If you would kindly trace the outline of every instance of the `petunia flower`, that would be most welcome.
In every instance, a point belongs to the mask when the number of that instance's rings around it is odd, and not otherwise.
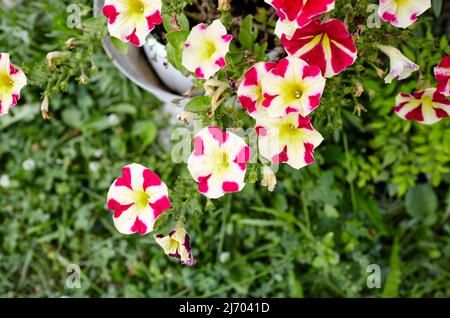
[[[288,57],[279,61],[276,68],[274,68],[267,74],[262,79],[261,83],[264,99],[262,104],[266,109],[268,116],[277,117],[293,112],[299,113],[303,116],[307,116],[311,112],[320,105],[320,101],[325,85],[325,79],[321,74],[320,68],[316,65],[311,66],[304,61],[295,57]]]
[[[156,220],[163,212],[171,207],[171,204],[168,197],[168,190],[166,184],[153,172],[149,169],[139,164],[133,163],[122,168],[122,176],[114,181],[109,190],[107,197],[107,203],[108,209],[114,212],[113,217],[114,224],[119,232],[123,234],[131,234],[137,232],[142,235],[146,234],[152,231]]]
[[[438,66],[434,68],[434,71],[436,79],[439,82],[437,88],[440,93],[446,96],[450,96],[450,56],[445,56],[443,58]]]
[[[230,132],[224,132],[218,127],[211,126],[203,129],[194,136],[194,151],[188,159],[188,168],[193,178],[199,183],[198,188],[199,192],[212,199],[216,199],[223,196],[227,193],[238,192],[242,190],[245,184],[244,179],[246,172],[246,165],[250,159],[251,153],[250,149],[242,138]]]
[[[11,64],[10,59],[8,53],[0,53],[0,116],[6,115],[11,107],[15,106],[20,98],[20,92],[23,87],[27,85],[27,80],[25,75],[22,71]]]
[[[229,51],[229,45],[232,39],[232,35],[228,34],[226,28],[218,18],[212,24],[207,27],[202,23],[192,28],[192,29],[185,43],[185,46],[183,50],[182,61],[183,66],[188,70],[194,73],[197,78],[208,79],[213,76],[222,68],[226,67],[227,63],[225,59],[226,55]]]
[[[192,250],[190,246],[190,241],[189,236],[185,228],[178,224],[167,236],[163,236],[162,234],[158,234],[154,236],[157,243],[162,247],[164,251],[167,256],[172,257],[179,259],[182,265],[194,265],[195,261],[192,254]]]
[[[393,79],[403,80],[409,77],[413,72],[417,71],[420,67],[416,64],[403,55],[401,51],[399,51],[396,47],[381,45],[376,46],[390,58],[390,73],[385,77],[385,83],[391,83]]]
[[[415,120],[423,124],[431,125],[437,122],[444,118],[449,117],[450,113],[450,101],[446,99],[446,97],[438,92],[435,88],[428,88],[426,90],[412,94],[406,94],[402,93],[397,96],[396,101],[396,105],[394,108],[395,113],[401,118],[407,120]]]
[[[281,43],[285,48],[289,55],[295,56],[301,58],[311,65],[316,65],[320,67],[323,75],[327,78],[333,77],[343,71],[354,63],[357,57],[357,50],[352,37],[344,24],[339,19],[331,19],[324,22],[315,21],[301,29],[297,29],[290,40],[286,36],[282,36]]]
[[[140,47],[144,45],[147,35],[153,30],[155,26],[163,22],[161,15],[162,4],[161,0],[106,0],[102,11],[108,20],[108,28],[110,35],[119,39],[124,42],[129,42],[135,46]]]
[[[296,29],[304,27],[314,20],[318,18],[323,14],[333,10],[335,5],[335,0],[265,0],[265,2],[273,6],[277,11],[279,19],[276,26],[275,33],[277,35],[281,38],[283,34],[289,38],[292,36]]]
[[[257,113],[265,110],[262,104],[264,100],[262,89],[262,78],[269,72],[276,67],[277,63],[271,63],[259,62],[252,67],[246,72],[244,81],[240,85],[237,92],[238,97],[241,104],[244,109],[246,109],[251,117],[255,118]]]
[[[406,28],[413,24],[421,14],[422,14],[431,7],[431,0],[380,0],[380,5],[378,13],[382,20],[390,23],[394,26],[400,28]]]
[[[323,139],[320,133],[315,130],[310,123],[311,118],[292,113],[279,118],[259,117],[256,124],[256,131],[259,137],[258,142],[261,156],[275,164],[286,163],[295,169],[300,169],[314,162],[315,160],[313,154],[314,149],[320,145]]]

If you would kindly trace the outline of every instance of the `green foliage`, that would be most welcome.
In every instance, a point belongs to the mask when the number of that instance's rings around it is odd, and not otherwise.
[[[71,1],[45,0],[38,3],[27,1],[8,13],[0,6],[0,46],[10,53],[14,63],[25,68],[27,73],[39,74],[24,91],[20,103],[8,116],[0,118],[0,295],[8,297],[47,296],[160,297],[164,296],[233,297],[450,297],[450,222],[449,120],[428,127],[400,120],[391,110],[397,92],[411,92],[419,85],[417,78],[386,86],[377,72],[387,69],[387,61],[373,46],[378,42],[397,46],[422,66],[422,82],[435,86],[431,69],[448,50],[448,42],[441,24],[449,18],[442,12],[438,19],[424,15],[411,30],[401,31],[384,24],[381,29],[370,29],[355,37],[360,52],[358,62],[344,74],[328,81],[322,105],[315,114],[314,126],[321,131],[326,140],[316,155],[317,163],[298,171],[283,165],[277,173],[277,189],[271,194],[257,182],[258,166],[249,167],[251,179],[243,191],[211,202],[199,194],[185,166],[173,164],[164,139],[168,126],[157,100],[123,78],[101,49],[99,36],[105,31],[104,18],[96,22],[83,15],[83,25],[98,25],[80,30],[66,28],[66,6]],[[109,185],[120,173],[120,167],[137,161],[156,171],[169,186],[173,208],[158,221],[158,232],[167,234],[178,219],[185,220],[198,264],[194,267],[183,267],[165,256],[150,236],[122,236],[115,230],[105,202]],[[241,37],[237,33],[228,58],[229,67],[219,74],[219,79],[232,85],[253,62],[266,59],[268,44],[264,37],[274,26],[267,11],[261,10],[252,18],[246,17]],[[338,0],[331,15],[347,20],[352,31],[365,22],[369,1]],[[233,100],[226,99],[208,122],[225,126],[251,127],[255,124],[243,111],[232,107]],[[182,32],[188,28],[180,12],[189,1],[165,0],[165,25],[174,13],[181,28],[167,38],[174,48],[182,44]],[[46,53],[60,49],[73,36],[87,42],[66,50],[71,56],[60,63],[55,73],[46,66]],[[379,264],[382,270],[382,289],[369,289],[366,284],[368,264]],[[72,263],[80,265],[82,272],[81,289],[68,289],[66,267]],[[39,109],[42,91],[49,93],[52,119],[46,122],[40,118]],[[205,113],[207,98],[200,96],[187,105],[191,111]],[[82,69],[91,80],[88,86],[69,80],[80,76]],[[356,93],[361,84],[365,92],[357,98]],[[86,65],[93,65],[94,71],[88,73]]]

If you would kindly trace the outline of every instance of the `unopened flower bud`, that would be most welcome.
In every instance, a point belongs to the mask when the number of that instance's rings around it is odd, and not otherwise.
[[[261,184],[263,187],[267,187],[270,192],[273,192],[276,186],[277,182],[276,176],[275,174],[270,167],[266,166],[265,165],[262,169],[263,181],[262,179]]]
[[[70,53],[69,52],[65,52],[55,51],[53,52],[49,52],[47,55],[47,60],[48,66],[52,69],[56,69],[57,66],[60,62],[68,57]]]
[[[43,100],[41,104],[41,109],[40,107],[41,114],[44,119],[48,120],[50,119],[49,112],[49,100],[48,95],[45,95]]]
[[[218,10],[222,12],[230,11],[231,9],[230,0],[218,0]]]

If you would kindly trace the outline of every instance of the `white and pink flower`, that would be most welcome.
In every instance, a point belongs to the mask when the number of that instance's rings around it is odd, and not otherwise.
[[[403,80],[409,77],[413,72],[417,71],[420,67],[414,63],[401,53],[401,51],[394,47],[382,45],[378,45],[378,48],[389,57],[390,61],[390,70],[389,74],[385,77],[385,83],[391,83],[393,79]]]
[[[257,118],[256,131],[259,137],[258,142],[261,156],[275,164],[286,163],[295,169],[300,169],[314,162],[315,161],[313,153],[315,148],[319,146],[323,140],[321,134],[315,130],[310,123],[311,117],[304,117],[295,113],[276,118],[264,117]]]
[[[435,77],[438,82],[437,90],[442,94],[446,96],[450,96],[450,56],[447,56],[443,57],[439,65],[438,66],[434,68]]]
[[[444,118],[450,117],[450,101],[446,99],[446,97],[438,92],[435,88],[428,88],[426,90],[412,94],[406,94],[402,93],[397,96],[396,101],[396,105],[394,108],[395,113],[401,118],[407,120],[415,120],[420,123],[429,125],[438,122]]]
[[[10,108],[16,105],[20,97],[20,92],[23,87],[27,85],[27,79],[24,73],[10,62],[9,53],[0,53],[0,116],[8,114]]]
[[[185,47],[183,51],[182,60],[183,66],[188,70],[194,73],[197,78],[208,79],[213,76],[222,68],[227,67],[226,56],[229,51],[229,46],[232,39],[232,35],[228,34],[226,28],[218,18],[212,24],[207,27],[202,23],[192,28],[192,29],[185,43]]]
[[[286,36],[282,36],[281,43],[285,48],[289,55],[301,58],[311,65],[316,65],[320,67],[323,75],[327,78],[332,77],[340,73],[353,64],[357,58],[357,50],[352,37],[348,31],[346,26],[339,19],[331,19],[324,22],[315,21],[300,29],[296,30],[290,40]]]
[[[194,136],[194,151],[188,159],[188,168],[193,178],[199,183],[198,188],[199,192],[212,199],[216,199],[223,196],[228,193],[238,192],[242,190],[245,185],[244,180],[248,163],[250,159],[251,153],[250,149],[242,138],[230,132],[224,132],[218,127],[211,126],[203,129]]]
[[[292,36],[296,29],[301,28],[307,25],[318,18],[323,14],[333,10],[335,5],[335,0],[265,0],[265,2],[273,6],[277,11],[279,19],[274,33],[280,37],[284,34],[288,39]]]
[[[400,28],[406,28],[416,22],[417,18],[431,7],[431,0],[380,0],[380,5],[378,13],[383,21],[391,23],[394,26]]]
[[[262,79],[261,83],[264,100],[262,103],[269,117],[279,117],[294,112],[306,116],[320,105],[320,101],[325,85],[326,80],[321,74],[320,68],[315,65],[310,65],[301,59],[294,57],[288,57],[279,61],[276,68],[274,68],[267,74]]]
[[[143,46],[148,35],[154,28],[157,25],[163,22],[161,15],[162,4],[161,0],[106,0],[102,11],[108,20],[108,28],[110,35],[119,39],[124,42],[129,42],[138,47]]]
[[[168,197],[168,189],[165,183],[161,181],[157,174],[156,174],[149,169],[139,164],[133,163],[122,168],[122,176],[114,181],[109,190],[107,197],[107,203],[108,209],[114,212],[113,217],[114,224],[118,231],[123,234],[130,234],[138,232],[141,235],[147,234],[153,230],[155,222],[162,213],[171,207],[171,204]]]
[[[262,104],[263,104],[264,99],[261,82],[264,76],[276,67],[276,63],[263,62],[259,62],[252,67],[246,72],[244,81],[240,85],[237,92],[238,98],[243,108],[246,109],[251,117],[255,118],[259,112],[265,111],[265,109]]]
[[[162,247],[164,251],[167,256],[172,257],[179,259],[182,265],[195,265],[195,261],[192,254],[192,250],[190,244],[190,239],[188,234],[185,228],[178,224],[167,236],[160,234],[154,236],[157,243]]]

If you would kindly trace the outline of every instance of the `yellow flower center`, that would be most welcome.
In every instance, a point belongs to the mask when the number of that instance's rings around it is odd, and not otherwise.
[[[302,98],[303,92],[303,88],[301,84],[302,83],[294,82],[290,82],[284,85],[283,92],[284,98],[287,103],[291,103],[292,102],[297,101]]]
[[[145,10],[145,5],[142,0],[128,0],[127,6],[128,4],[128,10],[129,14],[143,14]]]
[[[8,74],[4,73],[0,73],[0,92],[7,92],[9,93],[12,89],[14,85],[14,82]]]
[[[209,59],[212,58],[215,53],[216,53],[217,49],[215,42],[207,40],[205,40],[204,45],[204,57],[205,59]]]
[[[217,150],[213,152],[211,161],[212,160],[213,161],[214,169],[215,173],[220,174],[226,171],[230,166],[230,160],[229,156],[227,152],[221,149],[217,149]]]
[[[143,191],[136,193],[135,200],[136,207],[139,209],[143,209],[144,208],[148,205],[150,197],[150,195]]]
[[[298,123],[297,123],[292,120],[288,120],[279,124],[278,129],[279,127],[279,135],[280,141],[284,144],[288,145],[293,144],[297,144],[301,142],[304,138],[304,132],[300,129],[298,127]],[[297,117],[292,117],[295,118]]]

